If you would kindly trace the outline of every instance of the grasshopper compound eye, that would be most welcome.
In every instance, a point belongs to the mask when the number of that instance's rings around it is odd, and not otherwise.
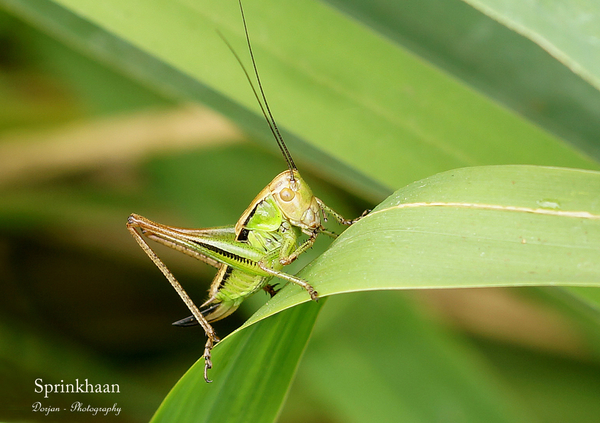
[[[295,192],[292,190],[288,188],[284,188],[280,191],[279,195],[282,201],[287,202],[288,202],[292,201],[295,197]]]

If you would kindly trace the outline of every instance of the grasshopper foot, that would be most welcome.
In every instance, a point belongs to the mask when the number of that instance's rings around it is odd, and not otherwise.
[[[212,368],[212,363],[210,359],[210,355],[208,358],[205,354],[204,358],[205,358],[204,377],[206,383],[212,383],[212,380],[208,378],[208,370]]]
[[[358,217],[350,221],[350,225],[355,223],[357,222],[367,215],[372,211],[371,209],[367,209]]]
[[[215,336],[213,337],[209,336],[207,341],[205,345],[205,348],[203,356],[205,360],[204,373],[204,378],[207,383],[213,383],[208,377],[208,370],[212,368],[211,351],[215,344],[221,340]]]
[[[319,298],[318,293],[314,288],[310,287],[310,289],[307,289],[312,300],[316,302],[317,302]]]

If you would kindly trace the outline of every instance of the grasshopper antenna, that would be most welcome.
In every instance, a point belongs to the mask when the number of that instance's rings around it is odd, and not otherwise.
[[[231,45],[219,30],[217,30],[218,35],[222,38],[240,65],[249,83],[263,115],[287,163],[290,170],[291,180],[295,180],[293,171],[297,169],[292,157],[285,143],[272,114],[265,94],[263,88],[259,74],[250,40],[245,17],[241,0],[238,0],[243,23],[246,40],[254,72],[259,90],[257,91],[251,78],[246,68],[240,58]],[[260,91],[260,97],[258,93]]]

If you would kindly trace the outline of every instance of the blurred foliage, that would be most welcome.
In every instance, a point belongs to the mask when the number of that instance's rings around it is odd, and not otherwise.
[[[0,419],[8,421],[148,421],[170,389],[201,354],[204,338],[200,331],[171,328],[170,323],[188,314],[183,304],[124,229],[126,218],[132,211],[169,225],[199,227],[233,224],[252,199],[284,166],[261,121],[241,72],[213,30],[217,26],[243,52],[241,25],[235,2],[80,2],[36,0],[2,0],[0,14],[0,290]],[[461,165],[524,163],[599,169],[599,92],[591,85],[536,44],[462,2],[331,1],[329,7],[317,2],[247,1],[248,17],[268,93],[304,176],[318,196],[346,216],[355,216],[403,184]],[[284,422],[437,421],[484,421],[595,422],[600,412],[600,338],[597,289],[522,288],[423,292],[376,292],[336,296],[326,301],[278,421]],[[36,377],[54,383],[88,378],[95,383],[120,383],[121,394],[86,395],[84,402],[97,407],[122,406],[119,417],[62,412],[49,418],[30,411],[32,402],[67,408],[82,395],[55,395],[46,400],[33,391]],[[166,249],[156,248],[195,300],[202,301],[213,274],[210,268]],[[257,293],[233,316],[215,325],[221,337],[241,325],[267,298]],[[252,142],[215,112],[188,103],[201,102],[229,117],[252,136]],[[317,248],[289,270],[294,273],[329,245],[320,239]]]

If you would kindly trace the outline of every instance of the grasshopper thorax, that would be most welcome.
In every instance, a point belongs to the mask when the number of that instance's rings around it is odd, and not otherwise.
[[[287,170],[277,175],[269,185],[268,189],[285,217],[289,220],[292,225],[298,227],[307,232],[312,232],[316,229],[321,227],[320,207],[316,199],[308,185],[299,174],[295,168],[293,171]]]

